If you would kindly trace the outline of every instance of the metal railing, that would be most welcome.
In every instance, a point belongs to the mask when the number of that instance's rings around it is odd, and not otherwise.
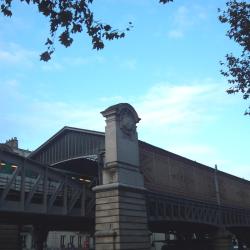
[[[0,161],[4,166],[3,162],[13,167],[13,171],[9,173],[4,173],[0,171],[0,211],[7,211],[30,212],[38,213],[71,215],[82,216],[86,216],[86,200],[91,200],[86,196],[87,183],[80,183],[71,179],[71,177],[66,174],[54,170],[47,166],[34,161],[6,151],[0,150]]]
[[[206,202],[184,199],[183,198],[164,195],[160,195],[152,192],[148,192],[146,196],[147,198],[147,208],[149,221],[174,221],[198,223],[216,226],[234,227],[237,226],[250,226],[250,210],[234,207],[219,206],[216,204],[211,204]]]

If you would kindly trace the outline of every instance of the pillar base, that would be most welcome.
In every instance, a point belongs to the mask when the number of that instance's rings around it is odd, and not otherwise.
[[[137,250],[141,249],[146,250],[150,250],[150,233],[148,230],[147,215],[146,211],[145,196],[141,189],[132,188],[120,185],[115,188],[110,188],[117,185],[103,185],[95,188],[96,194],[96,231],[95,235],[96,243],[96,250],[121,250],[126,249]]]

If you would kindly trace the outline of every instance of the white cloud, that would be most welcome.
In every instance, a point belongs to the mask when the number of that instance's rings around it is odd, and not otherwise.
[[[38,53],[32,50],[28,50],[24,48],[23,48],[17,44],[13,43],[11,43],[7,46],[1,46],[0,49],[0,63],[16,65],[21,66],[33,66],[33,65],[35,58],[38,58]]]
[[[41,67],[43,69],[41,70],[48,71],[53,71],[57,70],[55,71],[61,70],[63,69],[63,65],[57,62],[53,61],[48,61],[50,62],[44,62]]]
[[[93,64],[101,64],[106,62],[106,61],[105,57],[98,55],[95,55],[87,57],[79,56],[73,57],[75,56],[70,57],[66,57],[62,59],[62,62],[68,66],[79,66]]]
[[[135,70],[137,66],[137,62],[136,59],[132,58],[130,59],[128,59],[121,62],[121,67],[124,69],[131,70]]]
[[[190,8],[188,8],[185,6],[180,6],[177,10],[177,12],[175,14],[174,22],[178,25],[182,27],[184,27],[192,25],[193,23],[192,19],[190,17]]]
[[[113,96],[107,97],[108,96],[104,97],[101,97],[100,100],[102,102],[107,104],[105,105],[112,105],[114,103],[119,103],[124,102],[124,98],[121,96]]]
[[[156,133],[161,129],[169,130],[170,129],[178,131],[178,133],[195,131],[197,127],[216,118],[208,111],[214,107],[216,108],[221,99],[219,93],[221,89],[208,81],[204,81],[199,83],[176,85],[163,82],[155,85],[145,93],[135,99],[133,96],[125,98],[122,96],[105,96],[99,99],[94,108],[91,104],[74,103],[66,103],[62,101],[44,100],[38,100],[27,96],[21,91],[17,82],[15,80],[7,82],[2,90],[8,93],[8,102],[11,103],[15,96],[22,96],[21,100],[15,100],[16,107],[23,107],[23,113],[7,113],[6,115],[10,119],[31,130],[47,129],[65,125],[76,126],[86,128],[101,129],[102,119],[99,113],[108,106],[120,102],[129,102],[133,104],[141,118],[140,127],[142,133]],[[207,105],[212,100],[214,104]]]
[[[207,110],[212,107],[206,105],[208,101],[212,100],[216,103],[217,96],[219,88],[214,84],[202,83],[197,84],[181,85],[173,85],[166,83],[161,83],[152,87],[144,96],[139,99],[135,104],[139,113],[143,118],[141,122],[145,129],[153,125],[160,128],[165,127],[177,126],[181,130],[189,127],[193,129],[195,125],[208,120],[212,118]]]
[[[104,126],[104,122],[100,115],[97,115],[101,112],[98,108],[94,108],[88,105],[80,104],[69,104],[64,102],[56,101],[43,101],[33,100],[31,104],[27,108],[26,115],[20,114],[16,114],[12,118],[19,121],[18,122],[22,126],[36,131],[48,129],[50,130],[56,127],[62,127],[67,125],[72,126],[89,129],[98,130],[103,130]]]
[[[103,117],[99,113],[109,106],[121,102],[129,102],[133,105],[142,119],[138,127],[140,138],[153,143],[159,146],[166,147],[165,140],[171,133],[176,135],[196,133],[199,128],[217,118],[210,109],[216,108],[221,99],[220,93],[220,88],[210,81],[206,80],[189,84],[175,85],[164,82],[155,85],[136,99],[132,96],[124,98],[123,96],[106,96],[94,101],[96,105],[76,102],[67,103],[59,99],[55,100],[40,96],[40,99],[35,99],[31,96],[26,96],[24,92],[16,81],[12,80],[5,84],[5,88],[8,98],[4,101],[7,109],[3,110],[4,118],[4,124],[1,126],[9,126],[9,124],[13,124],[21,130],[28,131],[31,136],[33,135],[47,133],[46,131],[54,131],[66,125],[83,128],[103,131],[105,126]],[[13,110],[9,108],[9,104],[13,106]],[[184,152],[185,147],[179,150]],[[21,98],[15,98],[18,94]],[[14,99],[14,106],[12,104]]]
[[[70,57],[65,57],[60,60],[60,63],[59,60],[54,59],[45,63],[41,66],[42,70],[47,71],[59,71],[69,67],[73,67],[91,65],[101,64],[105,62],[105,58],[101,56],[94,56],[90,57],[76,56],[77,57],[72,56]]]
[[[193,26],[206,19],[206,14],[205,9],[201,7],[196,5],[192,6],[193,5],[189,5],[189,7],[184,6],[180,6],[174,14],[173,18],[172,28],[168,33],[168,37],[178,39],[178,38],[182,38],[187,31]]]
[[[19,101],[23,99],[24,95],[21,91],[20,88],[20,84],[18,80],[14,79],[9,79],[11,80],[4,81],[0,81],[0,93],[5,93],[1,95],[1,101],[6,104],[8,103],[8,106],[13,100],[18,101]],[[1,105],[0,108],[1,110]]]
[[[139,135],[140,139],[166,149],[183,156],[213,167],[216,162],[225,165],[220,157],[217,149],[205,142],[199,139],[199,135],[203,128],[210,124],[213,125],[219,118],[220,112],[228,103],[224,101],[225,94],[223,88],[224,85],[214,82],[209,79],[188,84],[174,85],[162,82],[152,87],[145,95],[141,96],[138,100],[133,102],[135,108],[142,119],[138,127]]]
[[[72,57],[68,58],[64,58],[64,62],[67,63],[71,64],[72,66],[72,64],[76,66],[79,65],[85,65],[91,63],[91,60],[89,58],[81,57]]]
[[[64,57],[59,60],[53,57],[53,60],[46,62],[40,62],[40,56],[41,52],[30,49],[27,49],[18,44],[14,43],[7,43],[9,44],[0,43],[0,65],[11,64],[9,65],[20,67],[28,67],[28,68],[36,66],[39,69],[46,71],[59,71],[65,68],[92,64],[93,65],[105,63],[105,58],[102,56],[96,55],[89,57],[78,56]],[[133,67],[132,63],[127,66]]]
[[[168,32],[168,36],[171,38],[180,38],[184,36],[184,35],[182,30],[171,30]]]

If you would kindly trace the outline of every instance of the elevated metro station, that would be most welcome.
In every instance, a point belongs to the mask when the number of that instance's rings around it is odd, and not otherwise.
[[[106,119],[106,126],[105,133],[77,128],[64,127],[53,136],[32,152],[18,149],[15,138],[0,145],[0,232],[3,236],[6,228],[16,227],[15,245],[22,249],[18,236],[25,225],[31,225],[34,242],[34,248],[40,250],[46,247],[46,240],[50,231],[67,231],[83,232],[93,237],[92,247],[98,250],[119,249],[142,249],[219,250],[233,249],[233,245],[237,243],[239,248],[250,247],[250,182],[196,162],[139,140],[137,135],[136,126],[140,119],[132,106],[125,103],[121,103],[110,107],[101,113]],[[74,249],[81,249],[85,247],[81,241]],[[0,236],[0,244],[7,244]],[[157,233],[165,236],[157,238]],[[11,246],[7,249],[18,249]],[[67,245],[60,245],[66,249]]]

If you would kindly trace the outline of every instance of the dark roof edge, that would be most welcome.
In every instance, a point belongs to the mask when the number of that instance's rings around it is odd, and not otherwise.
[[[86,133],[91,134],[93,134],[101,136],[105,136],[105,133],[103,132],[92,130],[78,128],[67,126],[65,126],[64,129],[73,131]]]
[[[37,153],[39,151],[45,147],[49,144],[57,137],[63,133],[68,130],[68,131],[72,131],[84,133],[97,135],[99,136],[103,136],[106,134],[103,132],[99,132],[97,131],[84,129],[71,127],[69,126],[65,126],[61,129],[55,134],[46,141],[36,149],[30,153],[31,154],[27,157],[30,158],[34,157]]]

